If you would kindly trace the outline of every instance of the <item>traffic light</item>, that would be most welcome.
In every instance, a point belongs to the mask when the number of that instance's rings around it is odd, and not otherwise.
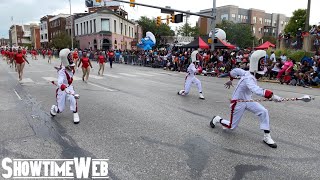
[[[158,16],[156,20],[156,25],[159,26],[161,25],[161,16]]]
[[[167,15],[166,22],[167,25],[171,24],[170,23],[170,15]]]
[[[175,23],[175,15],[173,14],[171,14],[171,22],[174,23]]]
[[[101,3],[101,0],[96,0],[97,3]]]
[[[135,3],[135,0],[130,0],[131,3],[130,3],[130,7],[135,7],[135,4],[131,4],[132,3]]]

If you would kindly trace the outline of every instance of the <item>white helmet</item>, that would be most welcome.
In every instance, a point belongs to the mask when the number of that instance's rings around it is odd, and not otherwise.
[[[266,56],[266,51],[262,50],[258,50],[256,51],[251,55],[250,60],[250,64],[249,71],[255,73],[262,74],[266,73],[264,71],[265,58]]]
[[[62,49],[59,54],[59,56],[63,66],[66,67],[71,66],[75,66],[75,65],[72,59],[71,51],[67,48],[63,49]]]
[[[195,62],[197,62],[197,57],[198,51],[196,50],[192,52],[191,57],[192,63]]]

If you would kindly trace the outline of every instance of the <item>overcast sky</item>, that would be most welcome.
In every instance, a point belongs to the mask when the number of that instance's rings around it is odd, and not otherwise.
[[[60,13],[65,13],[69,14],[69,0],[0,0],[0,38],[4,37],[7,38],[9,28],[12,24],[11,20],[11,16],[13,16],[13,23],[18,24],[24,24],[32,22],[36,22],[39,23],[39,19],[43,16],[49,14],[54,15]],[[249,0],[216,0],[217,6],[230,5],[235,5],[244,8],[252,8],[264,10],[269,13],[281,13],[291,17],[293,11],[300,8],[307,8],[307,0],[255,0],[257,1]],[[203,9],[207,9],[212,7],[212,0],[195,0],[197,1],[189,0],[136,0],[137,3],[151,4],[157,6],[170,6],[175,9],[188,10],[192,12],[198,12]],[[129,13],[129,19],[139,19],[140,16],[144,16],[155,17],[161,15],[165,18],[166,14],[161,14],[159,10],[145,7],[137,6],[135,8],[131,8],[128,4],[122,4],[123,8]],[[310,23],[313,24],[318,24],[320,21],[320,11],[316,9],[320,6],[320,0],[312,0]],[[85,0],[72,0],[72,13],[84,12],[87,8],[85,6]],[[198,17],[192,16],[190,18],[190,22],[194,25]],[[175,30],[176,25],[171,27]]]

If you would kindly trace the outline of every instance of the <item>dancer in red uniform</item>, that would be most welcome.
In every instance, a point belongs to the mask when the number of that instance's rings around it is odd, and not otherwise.
[[[51,64],[52,54],[52,53],[51,49],[48,49],[47,51],[48,59],[48,63]]]
[[[105,65],[105,58],[102,53],[101,51],[99,57],[98,55],[98,60],[97,61],[99,64],[99,68],[98,75],[99,75],[103,76]],[[101,70],[101,74],[100,72]]]
[[[19,81],[23,80],[22,79],[23,71],[25,64],[26,61],[29,65],[29,63],[25,56],[22,52],[20,48],[17,53],[14,55],[14,59],[16,64],[17,73],[18,71]]]
[[[108,52],[109,61],[110,65],[110,68],[112,68],[112,63],[114,60],[115,54],[113,50],[112,50]]]
[[[78,50],[79,49],[75,48],[73,54],[72,53],[73,61],[74,62],[76,67],[77,67],[78,61],[79,59]]]
[[[79,68],[82,62],[82,68],[83,74],[82,79],[85,83],[86,81],[87,83],[89,76],[90,71],[89,64],[92,69],[92,65],[91,62],[87,56],[85,52],[84,51],[83,56],[80,60],[79,64],[78,65]]]

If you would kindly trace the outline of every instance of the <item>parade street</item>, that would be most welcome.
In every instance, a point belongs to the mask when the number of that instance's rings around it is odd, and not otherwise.
[[[197,76],[202,83],[205,100],[199,99],[196,87],[192,86],[190,94],[184,97],[176,94],[184,87],[185,73],[124,64],[114,64],[112,70],[107,63],[103,77],[97,75],[98,67],[97,62],[93,62],[94,69],[91,73],[88,83],[83,82],[81,68],[76,71],[73,85],[75,90],[80,96],[78,103],[78,110],[80,118],[80,124],[74,125],[72,113],[67,105],[64,112],[54,117],[50,116],[50,108],[55,102],[55,96],[56,87],[50,81],[57,81],[57,71],[53,68],[61,63],[57,59],[53,60],[51,65],[41,58],[33,61],[29,55],[30,66],[26,64],[24,69],[23,80],[19,83],[17,73],[2,60],[0,62],[0,159],[7,157],[33,159],[33,158],[50,159],[57,158],[90,157],[99,159],[109,159],[109,177],[113,180],[121,179],[140,180],[173,179],[177,180],[196,179],[318,179],[320,175],[319,167],[320,157],[319,131],[320,127],[319,109],[320,105],[319,89],[306,88],[259,82],[260,86],[271,90],[276,94],[282,97],[302,97],[305,93],[317,99],[308,103],[299,101],[278,103],[272,102],[260,102],[269,110],[272,138],[279,145],[277,149],[270,148],[262,142],[263,132],[259,128],[259,118],[253,114],[246,112],[237,130],[223,130],[220,124],[214,130],[208,125],[214,114],[229,119],[230,115],[229,101],[235,88],[225,89],[224,84],[228,79],[202,76]],[[238,83],[235,79],[234,86]]]

